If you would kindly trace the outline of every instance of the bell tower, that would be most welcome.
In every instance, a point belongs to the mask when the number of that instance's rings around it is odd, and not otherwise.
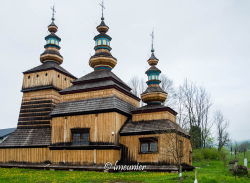
[[[53,6],[52,10],[53,12],[51,22],[48,27],[49,35],[45,36],[46,43],[44,47],[45,48],[44,52],[40,56],[40,60],[42,64],[36,67],[31,69],[24,72],[23,84],[22,88],[23,96],[21,108],[18,123],[18,128],[46,128],[50,128],[50,123],[51,118],[49,115],[51,111],[58,102],[60,102],[61,98],[59,91],[70,86],[72,81],[76,79],[74,76],[62,67],[60,66],[63,62],[63,57],[59,52],[61,47],[59,45],[61,38],[55,34],[59,30],[55,22],[55,10]]]

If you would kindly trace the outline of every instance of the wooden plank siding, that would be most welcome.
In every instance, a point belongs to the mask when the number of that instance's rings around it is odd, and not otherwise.
[[[54,117],[52,120],[52,144],[61,143],[71,142],[71,129],[74,128],[90,128],[90,141],[93,142],[101,142],[118,143],[118,135],[120,129],[127,119],[127,117],[118,113],[114,112],[110,112],[108,113],[90,114],[86,115],[82,115],[63,117]],[[114,132],[114,135],[112,135],[112,132]]]
[[[49,150],[49,148],[7,148],[5,149],[0,149],[0,162],[3,163],[16,162],[27,163],[25,162],[32,163],[43,163],[47,161],[53,162],[55,164],[65,163],[72,164],[90,165],[93,164],[104,164],[107,162],[115,163],[116,161],[120,159],[120,150],[64,150]],[[96,159],[94,158],[96,155]]]
[[[129,103],[136,107],[139,107],[139,102],[133,98],[121,92],[116,89],[102,89],[104,90],[91,91],[85,92],[81,92],[70,94],[66,94],[62,95],[62,102],[70,101],[83,100],[95,98],[106,97],[112,96],[116,96],[121,99],[128,102]]]
[[[167,111],[163,111],[159,112],[153,112],[149,113],[133,114],[132,117],[132,121],[136,122],[137,121],[141,121],[154,120],[167,119],[171,121],[176,122],[176,116],[171,113]]]
[[[56,88],[63,89],[68,87],[72,85],[72,83],[71,83],[74,79],[59,72],[54,70],[49,70],[47,71],[36,72],[34,73],[24,74],[23,85],[22,89],[29,88],[30,88],[38,86],[43,86],[52,85],[56,87]]]
[[[0,149],[0,162],[5,162],[3,163],[10,162],[23,162],[36,163],[40,163],[46,161],[47,161],[50,159],[49,152],[48,148],[8,148],[4,149]]]
[[[175,134],[171,133],[167,133],[169,134],[157,134],[143,135],[125,136],[121,136],[120,139],[120,143],[124,145],[127,150],[127,153],[122,153],[124,154],[122,155],[127,157],[122,157],[123,160],[131,161],[131,162],[152,163],[159,163],[174,164],[176,163],[176,159],[173,154],[175,151],[173,149],[175,145],[175,141],[171,140]],[[140,153],[140,143],[139,139],[145,137],[154,137],[158,138],[158,152],[156,153],[152,153],[146,154]],[[191,165],[192,160],[191,157],[191,145],[189,139],[186,138],[181,136],[178,136],[177,140],[182,140],[183,142],[183,152],[182,163],[187,163],[185,164]]]
[[[63,162],[65,162],[71,164],[82,164],[86,165],[90,164],[104,164],[108,162],[114,163],[118,160],[120,160],[120,150],[54,150],[50,151],[52,156],[51,157],[52,162],[57,164]]]

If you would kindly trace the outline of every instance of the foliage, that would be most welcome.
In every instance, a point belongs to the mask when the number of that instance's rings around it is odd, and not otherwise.
[[[222,151],[218,151],[217,149],[213,148],[206,148],[202,149],[197,149],[193,150],[193,161],[211,160],[224,160],[225,158],[226,152]]]
[[[248,172],[247,167],[246,167],[242,165],[238,165],[236,166],[232,169],[232,171],[233,175],[242,176],[247,176],[248,174]]]

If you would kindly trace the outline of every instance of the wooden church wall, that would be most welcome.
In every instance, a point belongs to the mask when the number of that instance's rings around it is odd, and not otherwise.
[[[155,112],[149,113],[133,114],[132,117],[132,121],[135,121],[152,120],[167,119],[174,122],[176,121],[176,116],[167,111],[163,111],[161,112]]]
[[[147,162],[152,163],[164,163],[168,164],[173,163],[171,164],[176,163],[176,153],[175,149],[176,141],[172,139],[176,137],[177,136],[173,133],[170,133],[166,134],[157,134],[143,135],[125,136],[121,136],[120,139],[120,143],[124,145],[125,149],[122,149],[126,151],[127,148],[128,151],[124,153],[124,152],[122,154],[122,159],[134,162],[139,162],[143,163]],[[154,137],[158,138],[158,152],[156,153],[150,153],[146,154],[140,153],[140,143],[139,139],[141,138],[145,138],[146,137]],[[191,156],[191,145],[189,139],[186,138],[181,136],[178,136],[177,140],[182,140],[183,142],[183,152],[182,163],[187,163],[185,164],[191,165],[192,161]]]
[[[71,142],[71,129],[74,128],[90,128],[90,142],[110,143],[114,143],[118,142],[118,133],[121,127],[125,122],[127,118],[127,117],[118,113],[114,112],[109,112],[111,113],[104,113],[94,114],[82,115],[63,117],[54,117],[52,120],[52,144],[54,144],[66,142]],[[114,132],[114,135],[112,135],[112,132]]]
[[[51,158],[49,156],[49,152],[48,148],[8,148],[10,149],[1,148],[0,151],[0,162],[25,162],[36,163],[40,163],[46,161],[47,161]]]
[[[49,150],[49,148],[3,148],[5,149],[0,149],[0,162],[5,163],[12,163],[16,162],[27,163],[25,162],[34,163],[44,163],[49,161],[56,164],[66,163],[71,164],[82,164],[86,165],[91,164],[104,164],[107,162],[115,163],[116,161],[120,159],[120,150],[64,150]]]
[[[48,99],[54,100],[55,103],[57,103],[61,100],[61,96],[60,95],[56,90],[51,89],[47,89],[45,90],[35,91],[27,92],[23,93],[23,97],[22,101],[24,102],[32,100],[37,100],[45,98]]]
[[[116,96],[123,100],[124,100],[133,105],[136,107],[139,107],[139,102],[133,98],[128,96],[121,92],[115,89],[105,89],[103,90],[92,91],[69,94],[62,95],[62,100],[63,102],[68,101],[83,100],[95,98],[104,97]]]
[[[120,159],[120,150],[51,150],[51,161],[57,164],[64,162],[71,164],[82,164],[86,165],[97,164],[104,164],[108,162],[114,163],[118,160]]]
[[[75,80],[71,78],[70,77],[63,74],[54,70],[47,70],[49,71],[44,71],[32,73],[26,74],[24,75],[23,84],[23,89],[26,88],[30,88],[38,86],[45,86],[52,85],[60,89],[63,89],[68,87],[72,85],[71,81]]]

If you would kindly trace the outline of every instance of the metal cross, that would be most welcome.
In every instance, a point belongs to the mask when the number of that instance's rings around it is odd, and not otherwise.
[[[101,6],[102,10],[102,20],[104,17],[103,16],[103,12],[105,8],[104,4],[104,0],[101,1],[103,2],[98,4]]]
[[[151,51],[154,52],[154,30],[152,30],[152,33],[150,35],[152,39]]]
[[[55,5],[54,4],[52,8],[51,6],[52,12],[52,21],[56,20],[55,19],[54,16],[55,18],[55,13],[56,13],[55,9]]]

